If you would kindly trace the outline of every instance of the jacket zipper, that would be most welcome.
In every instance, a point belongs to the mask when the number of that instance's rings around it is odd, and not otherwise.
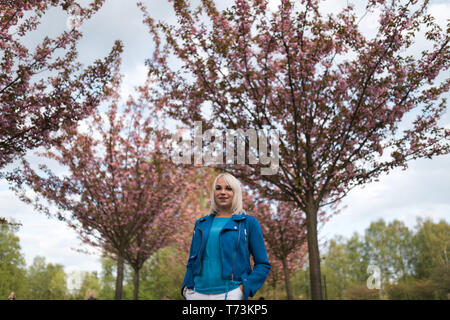
[[[234,254],[233,269],[231,279],[231,281],[233,281],[235,266],[237,250],[238,250],[240,239],[240,234],[241,224],[239,221],[239,224],[238,239],[236,249]]]
[[[197,256],[198,256],[198,259],[200,259],[201,252],[203,245],[203,233],[202,229],[199,228],[198,230],[201,232],[202,240],[200,249]],[[200,261],[200,265],[199,274],[201,273],[202,264]]]

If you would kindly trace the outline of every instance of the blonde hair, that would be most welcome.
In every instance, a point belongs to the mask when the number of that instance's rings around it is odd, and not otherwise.
[[[231,214],[238,214],[243,211],[242,204],[242,191],[241,186],[238,180],[232,175],[228,173],[220,173],[215,179],[212,187],[211,198],[211,211],[217,211],[218,207],[215,201],[214,194],[217,182],[222,176],[227,183],[231,187],[233,191],[233,197],[231,207]]]

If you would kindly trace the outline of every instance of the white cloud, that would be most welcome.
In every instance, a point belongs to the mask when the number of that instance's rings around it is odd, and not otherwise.
[[[147,77],[148,68],[142,63],[136,63],[133,69],[128,71],[124,76],[122,81],[120,93],[123,102],[127,102],[126,101],[130,95],[136,99],[137,95],[135,88],[136,87],[144,84]]]
[[[441,3],[431,4],[429,8],[428,13],[432,15],[436,20],[437,23],[441,26],[445,27],[449,18],[450,6],[450,2],[446,2],[448,3]]]

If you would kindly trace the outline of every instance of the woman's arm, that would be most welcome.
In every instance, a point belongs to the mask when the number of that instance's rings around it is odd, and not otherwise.
[[[181,294],[184,298],[184,292],[185,287],[193,287],[194,285],[192,270],[192,261],[190,258],[192,253],[193,247],[194,234],[196,226],[197,226],[197,221],[196,221],[192,235],[189,253],[187,265],[187,267],[183,283],[181,289]]]
[[[255,217],[249,217],[249,243],[250,253],[252,254],[255,265],[248,277],[241,279],[243,280],[244,294],[245,297],[252,297],[256,292],[264,283],[271,269],[271,265],[268,259],[266,247],[265,245],[261,227],[258,221]]]

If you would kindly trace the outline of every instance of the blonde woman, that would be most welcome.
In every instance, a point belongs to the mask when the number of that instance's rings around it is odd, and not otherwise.
[[[211,199],[211,213],[201,218],[196,221],[192,238],[186,272],[180,293],[188,300],[245,300],[255,295],[256,291],[262,286],[269,273],[271,266],[269,262],[261,228],[256,218],[245,214],[242,207],[242,192],[240,184],[232,174],[222,173],[217,176],[212,186]],[[250,255],[253,255],[254,265],[252,270],[250,263]]]

